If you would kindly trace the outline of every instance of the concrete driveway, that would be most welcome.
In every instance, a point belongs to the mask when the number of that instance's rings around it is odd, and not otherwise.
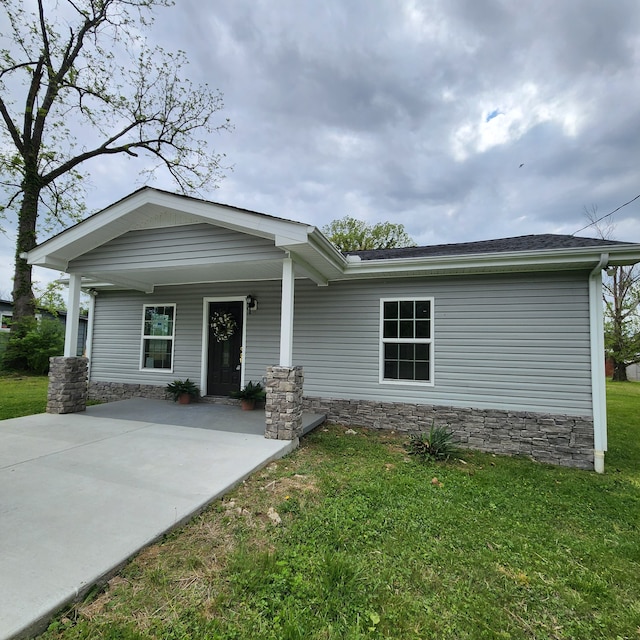
[[[121,403],[113,403],[110,416],[106,406],[90,407],[87,413],[63,415],[42,414],[0,422],[0,639],[31,636],[44,628],[54,613],[125,562],[128,558],[173,527],[181,523],[257,469],[292,450],[298,442],[267,440],[261,435],[215,429],[215,421],[204,429],[144,420],[142,412],[131,421],[116,413],[127,414]],[[173,405],[155,405],[160,412],[174,411]],[[241,412],[235,407],[236,424]]]

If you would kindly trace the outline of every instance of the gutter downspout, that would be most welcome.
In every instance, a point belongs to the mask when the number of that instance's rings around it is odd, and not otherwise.
[[[590,273],[589,282],[590,343],[591,351],[591,368],[592,402],[594,426],[594,470],[598,473],[604,473],[604,456],[607,449],[607,424],[605,374],[604,359],[604,310],[602,290],[602,270],[608,265],[609,253],[602,253],[598,263]]]

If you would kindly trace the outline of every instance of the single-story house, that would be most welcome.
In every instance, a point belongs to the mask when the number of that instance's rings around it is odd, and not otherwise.
[[[13,302],[8,300],[0,300],[0,334],[9,334],[13,315]],[[79,319],[76,354],[78,356],[83,355],[85,350],[88,322],[88,316],[84,314],[80,314]],[[36,319],[49,318],[58,320],[65,329],[66,323],[67,314],[66,310],[59,310],[54,314],[45,309],[40,308],[36,310]]]
[[[397,430],[428,430],[432,424],[449,426],[464,447],[530,456],[541,461],[602,471],[607,447],[601,273],[606,267],[640,262],[640,244],[562,235],[535,235],[478,242],[341,254],[313,225],[144,187],[29,251],[29,263],[69,273],[70,309],[76,308],[81,288],[92,294],[87,352],[90,396],[110,400],[137,395],[163,397],[165,384],[181,377],[198,381],[203,395],[222,398],[253,380],[267,382],[266,437],[296,438],[301,409],[310,409],[342,423]],[[64,355],[72,362],[51,379],[79,370],[71,346]],[[75,344],[74,322],[67,323],[69,344]]]

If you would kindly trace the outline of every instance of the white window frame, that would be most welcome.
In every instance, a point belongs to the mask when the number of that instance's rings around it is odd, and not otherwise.
[[[153,303],[143,304],[142,317],[140,355],[140,371],[158,373],[173,373],[174,369],[175,355],[175,337],[177,313],[177,303],[162,303]],[[159,307],[173,307],[173,323],[171,336],[151,336],[145,335],[145,320],[147,308],[156,308]],[[145,340],[171,340],[171,368],[157,368],[145,367],[144,356],[145,348],[144,350]]]
[[[4,332],[8,332],[11,330],[10,327],[2,327],[2,319],[5,318],[13,320],[13,311],[4,311],[0,313],[0,331]],[[39,322],[41,321],[42,317],[40,313],[36,313],[34,317]]]
[[[379,338],[379,380],[380,384],[389,385],[394,385],[428,387],[434,386],[434,355],[435,351],[434,344],[434,298],[429,296],[412,296],[410,297],[389,297],[380,299]],[[384,305],[388,302],[416,302],[419,301],[430,302],[430,338],[384,338]],[[386,343],[399,344],[426,344],[430,345],[429,352],[429,381],[397,379],[386,379],[384,376],[384,365],[385,361],[384,352]]]
[[[0,312],[0,331],[4,332],[8,332],[10,331],[10,327],[2,327],[2,320],[7,319],[11,321],[12,321],[13,317],[13,313],[10,311],[2,311],[4,312]]]

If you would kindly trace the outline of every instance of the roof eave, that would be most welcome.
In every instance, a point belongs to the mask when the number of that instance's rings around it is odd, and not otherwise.
[[[609,254],[608,266],[630,265],[640,262],[640,245],[631,245],[543,250],[447,256],[400,258],[369,260],[347,260],[344,277],[349,278],[380,276],[398,276],[415,274],[426,275],[440,275],[472,272],[513,272],[537,270],[566,270],[589,269],[599,262],[602,254]]]

